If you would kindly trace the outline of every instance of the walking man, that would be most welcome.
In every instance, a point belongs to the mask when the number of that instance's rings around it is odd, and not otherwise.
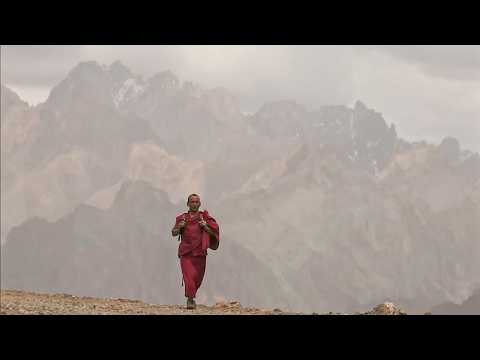
[[[215,219],[209,215],[207,210],[199,211],[201,203],[200,198],[197,194],[190,194],[187,200],[188,212],[177,216],[172,232],[173,237],[180,235],[181,241],[179,245],[178,251],[183,279],[185,286],[185,295],[187,299],[187,309],[196,309],[195,298],[197,291],[201,285],[205,273],[206,263],[207,249],[217,250],[219,243],[219,227]]]

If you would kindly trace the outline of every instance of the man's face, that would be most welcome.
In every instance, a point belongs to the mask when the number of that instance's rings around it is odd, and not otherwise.
[[[187,204],[191,212],[192,211],[198,211],[199,208],[201,204],[200,199],[198,196],[192,196]]]

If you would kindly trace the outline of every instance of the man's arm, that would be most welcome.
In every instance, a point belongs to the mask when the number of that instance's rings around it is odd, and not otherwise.
[[[174,227],[172,230],[172,235],[173,237],[178,236],[180,232],[180,228],[179,228],[175,226]]]
[[[215,236],[215,233],[207,226],[209,225],[206,225],[203,227],[204,229],[209,235],[214,236]]]
[[[173,237],[178,236],[182,229],[185,225],[185,221],[183,220],[179,221],[181,222],[176,223],[174,227],[172,229],[172,235]]]
[[[215,236],[215,233],[210,228],[205,220],[204,220],[202,216],[201,219],[199,223],[200,225],[209,235],[214,236]]]

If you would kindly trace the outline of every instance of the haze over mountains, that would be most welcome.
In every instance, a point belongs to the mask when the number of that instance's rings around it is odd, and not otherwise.
[[[395,126],[386,122],[382,115],[358,100],[353,108],[335,105],[309,110],[292,100],[264,104],[255,114],[243,114],[237,99],[224,88],[206,89],[190,82],[181,83],[172,71],[165,71],[143,80],[118,61],[106,67],[93,61],[78,64],[52,91],[46,102],[31,108],[10,90],[2,86],[1,154],[2,158],[1,198],[2,212],[2,288],[71,293],[87,296],[138,298],[149,302],[174,303],[183,301],[176,248],[178,244],[169,234],[175,215],[185,210],[185,196],[198,191],[205,207],[219,221],[223,238],[219,250],[209,254],[206,279],[198,298],[208,304],[222,298],[239,300],[242,304],[260,307],[278,307],[299,311],[361,311],[388,299],[410,312],[422,312],[445,302],[462,303],[480,286],[480,156],[465,149],[447,134],[441,144],[411,143],[398,137]]]

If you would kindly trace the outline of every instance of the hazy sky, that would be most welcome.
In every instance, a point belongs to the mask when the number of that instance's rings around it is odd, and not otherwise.
[[[350,106],[357,100],[361,100],[369,107],[381,112],[387,123],[395,123],[399,135],[409,140],[423,139],[436,143],[446,136],[453,136],[459,139],[463,148],[480,151],[480,46],[235,46],[1,46],[1,83],[11,88],[32,105],[45,101],[51,88],[60,82],[79,61],[95,60],[102,64],[110,64],[118,58],[135,73],[148,77],[155,73],[169,69],[178,75],[181,81],[194,81],[206,88],[221,86],[227,88],[238,96],[246,110],[253,111],[266,101],[291,99],[312,109],[325,104],[341,104]]]

